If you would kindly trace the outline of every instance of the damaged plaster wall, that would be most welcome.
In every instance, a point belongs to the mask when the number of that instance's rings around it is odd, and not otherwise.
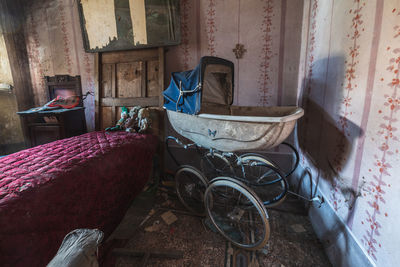
[[[253,105],[266,106],[280,104],[295,105],[297,96],[297,83],[301,36],[301,26],[303,1],[295,0],[283,0],[243,1],[239,0],[225,1],[206,0],[208,1],[180,0],[181,12],[181,31],[182,41],[180,45],[166,48],[166,85],[168,83],[171,72],[187,70],[196,66],[202,56],[211,55],[225,58],[235,63],[235,105]],[[83,92],[94,91],[94,55],[84,52],[78,13],[77,0],[42,0],[32,1],[26,9],[27,22],[25,32],[36,105],[41,105],[47,102],[44,86],[43,76],[59,74],[81,75]],[[89,96],[85,102],[88,130],[94,129],[94,97]],[[237,43],[243,44],[246,51],[241,59],[236,59],[233,50]]]
[[[26,14],[25,35],[29,60],[35,104],[37,106],[42,105],[48,102],[47,95],[45,88],[44,76],[50,76],[67,74],[72,76],[81,75],[82,91],[84,95],[87,92],[94,92],[95,84],[94,54],[87,53],[84,51],[78,11],[78,1],[72,0],[42,0],[40,1],[30,1],[28,5],[25,9]],[[89,95],[84,102],[86,119],[88,131],[94,130],[94,96]]]
[[[108,45],[112,40],[117,38],[117,29],[115,11],[114,5],[114,1],[104,0],[82,0],[82,8],[85,19],[85,24],[87,31],[90,47],[94,49],[98,48],[102,48]]]
[[[274,0],[250,1],[236,0],[226,1],[206,0],[202,1],[188,0],[180,0],[181,22],[181,45],[168,48],[166,55],[166,78],[168,83],[171,72],[193,69],[198,64],[201,57],[210,55],[224,58],[233,62],[235,66],[234,93],[234,105],[251,106],[295,105],[297,100],[297,81],[299,73],[299,67],[303,10],[303,0]],[[245,50],[241,59],[237,59],[233,50],[237,44],[242,44]],[[174,135],[173,131],[170,126],[168,130],[170,135]]]
[[[295,0],[282,0],[245,1],[237,0],[226,1],[206,0],[202,1],[188,0],[180,0],[181,22],[181,34],[182,38],[181,45],[172,47],[166,55],[166,61],[167,79],[172,71],[182,71],[192,69],[198,64],[201,57],[210,55],[225,58],[235,63],[235,81],[234,104],[243,106],[247,105],[254,106],[268,106],[280,104],[296,105],[297,83],[301,37],[301,28],[303,1]],[[246,50],[242,58],[237,59],[233,50],[237,44],[242,44]]]
[[[309,15],[303,23],[308,25],[306,43],[306,55],[304,76],[302,75],[300,101],[305,110],[305,117],[300,120],[298,130],[298,141],[302,155],[301,164],[305,167],[311,167],[314,178],[320,177],[319,187],[327,202],[344,223],[366,254],[379,266],[397,266],[400,261],[399,248],[399,232],[395,226],[400,219],[400,211],[397,206],[400,200],[400,182],[396,175],[400,170],[400,146],[398,137],[400,101],[400,0],[373,0],[331,1],[309,0]],[[324,241],[332,246],[344,232],[329,228]],[[336,255],[331,255],[334,261],[340,265],[341,259]]]
[[[13,85],[13,81],[10,67],[9,62],[7,51],[6,49],[4,37],[0,29],[0,83],[4,83],[6,84]]]
[[[23,143],[24,141],[19,116],[16,114],[17,110],[17,104],[15,96],[12,92],[12,90],[2,89],[5,85],[13,85],[13,83],[9,61],[5,44],[3,35],[0,31],[0,151],[0,155],[5,155],[16,151],[23,147]],[[3,87],[1,84],[5,84]]]

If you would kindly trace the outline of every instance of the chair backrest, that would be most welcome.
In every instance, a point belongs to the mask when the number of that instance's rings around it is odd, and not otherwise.
[[[45,83],[47,91],[48,97],[48,101],[50,101],[58,96],[68,97],[67,96],[75,95],[80,97],[80,102],[78,106],[83,107],[82,95],[81,78],[80,76],[58,75],[53,76],[45,76]]]

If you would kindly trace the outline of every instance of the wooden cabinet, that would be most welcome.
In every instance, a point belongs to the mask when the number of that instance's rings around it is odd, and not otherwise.
[[[49,101],[58,97],[67,98],[73,96],[79,97],[79,102],[76,107],[67,109],[63,108],[49,109],[38,111],[38,108],[31,109],[26,111],[16,112],[21,116],[26,146],[31,147],[51,142],[57,140],[82,134],[87,132],[85,116],[82,98],[82,92],[80,76],[56,75],[51,77],[45,76],[45,83],[47,94],[47,100]]]
[[[84,107],[76,107],[71,109],[61,109],[42,111],[33,113],[25,112],[18,112],[22,119],[25,130],[26,139],[29,147],[31,147],[47,143],[57,140],[82,134],[87,132],[86,128],[86,124],[84,111]]]

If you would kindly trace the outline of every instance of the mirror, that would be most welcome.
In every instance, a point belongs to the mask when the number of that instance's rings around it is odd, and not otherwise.
[[[84,43],[85,52],[96,52],[126,50],[140,48],[175,45],[180,44],[180,27],[179,0],[79,0],[79,12]]]

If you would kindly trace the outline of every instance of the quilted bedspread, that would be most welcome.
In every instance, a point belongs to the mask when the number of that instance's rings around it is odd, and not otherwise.
[[[108,133],[104,132],[92,132],[83,135],[57,141],[18,152],[0,159],[0,266],[45,266],[56,253],[65,235],[76,228],[98,228],[105,232],[106,238],[118,224],[134,198],[142,190],[150,175],[153,156],[156,150],[157,140],[156,136],[118,132]]]

